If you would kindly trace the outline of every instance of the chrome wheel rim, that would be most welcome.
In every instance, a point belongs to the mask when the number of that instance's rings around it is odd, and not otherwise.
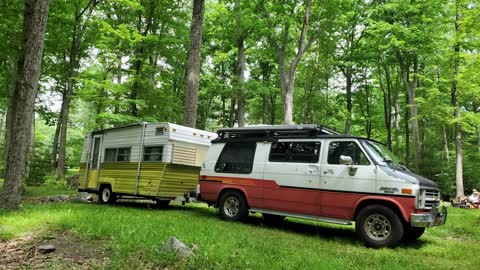
[[[109,189],[107,188],[103,190],[102,195],[102,199],[105,203],[106,202],[109,200],[111,193]]]
[[[229,217],[234,217],[238,215],[240,207],[240,203],[238,199],[235,197],[229,197],[225,200],[223,210],[224,208],[224,213]]]
[[[387,217],[383,215],[378,214],[374,214],[369,216],[368,217],[365,221],[364,227],[369,238],[379,241],[387,239],[391,234],[392,230],[391,224]]]

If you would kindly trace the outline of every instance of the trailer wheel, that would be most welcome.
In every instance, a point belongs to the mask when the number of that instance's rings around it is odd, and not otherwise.
[[[270,226],[274,225],[277,225],[281,223],[285,220],[285,216],[262,213],[262,216],[265,224]]]
[[[219,205],[219,209],[220,215],[222,219],[230,221],[245,220],[248,215],[248,209],[244,195],[237,191],[226,191],[220,198]]]
[[[409,241],[415,241],[422,236],[425,231],[425,228],[423,227],[413,227],[408,224],[407,223],[404,227],[404,240]]]
[[[392,209],[382,205],[369,205],[362,209],[357,215],[355,227],[357,233],[367,246],[375,248],[388,246],[389,247],[393,247],[399,244],[402,239],[404,234],[403,225],[399,217]]]
[[[99,203],[104,204],[113,204],[115,203],[117,199],[117,195],[111,191],[113,190],[111,188],[109,185],[105,185],[101,187],[99,197]]]

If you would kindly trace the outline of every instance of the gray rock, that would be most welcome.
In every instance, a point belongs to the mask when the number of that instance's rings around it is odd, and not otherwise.
[[[37,247],[38,252],[42,254],[45,254],[50,253],[56,250],[56,247],[54,245],[48,244],[44,244],[46,245],[41,245]]]
[[[193,251],[182,242],[175,237],[171,235],[160,249],[161,252],[175,252],[179,255],[178,256],[184,259],[192,255],[194,255]]]
[[[71,198],[70,197],[69,195],[60,195],[58,196],[57,196],[60,201],[67,201]]]
[[[92,201],[93,199],[93,198],[92,194],[85,192],[80,192],[79,194],[79,198],[83,201]]]

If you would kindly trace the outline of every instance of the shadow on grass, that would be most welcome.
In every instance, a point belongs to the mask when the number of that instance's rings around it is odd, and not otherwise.
[[[309,236],[314,236],[324,240],[333,240],[351,244],[355,246],[364,246],[363,242],[358,237],[353,226],[334,225],[327,225],[326,223],[288,218],[284,221],[275,225],[265,224],[263,219],[257,215],[250,214],[247,220],[242,222],[243,224],[257,228],[260,227],[275,230]],[[220,220],[218,213],[214,208],[203,206],[200,204],[182,205],[174,204],[164,208],[159,208],[153,203],[148,203],[145,201],[118,201],[115,205],[123,207],[142,209],[149,209],[161,211],[185,211],[194,216],[201,218],[218,218]],[[405,249],[412,249],[417,250],[432,241],[420,239],[412,242],[402,242],[398,248]],[[227,223],[230,221],[221,221]]]

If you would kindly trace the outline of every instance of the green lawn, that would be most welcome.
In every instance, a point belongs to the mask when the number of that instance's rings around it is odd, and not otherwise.
[[[449,209],[448,223],[444,226],[429,229],[417,243],[403,245],[394,249],[384,249],[376,250],[367,248],[357,239],[352,226],[340,226],[297,220],[291,220],[276,228],[262,226],[260,217],[252,215],[247,223],[221,221],[215,209],[207,207],[203,204],[191,204],[186,206],[174,205],[164,210],[149,209],[146,204],[122,204],[111,206],[83,203],[56,203],[43,205],[25,205],[23,210],[15,212],[0,212],[0,238],[10,239],[31,231],[40,229],[46,232],[58,230],[68,230],[84,239],[106,239],[105,247],[110,258],[109,269],[127,268],[164,267],[179,269],[386,269],[477,269],[480,261],[480,210]],[[195,243],[198,247],[195,257],[185,262],[177,261],[159,252],[159,247],[172,234],[188,245]]]

